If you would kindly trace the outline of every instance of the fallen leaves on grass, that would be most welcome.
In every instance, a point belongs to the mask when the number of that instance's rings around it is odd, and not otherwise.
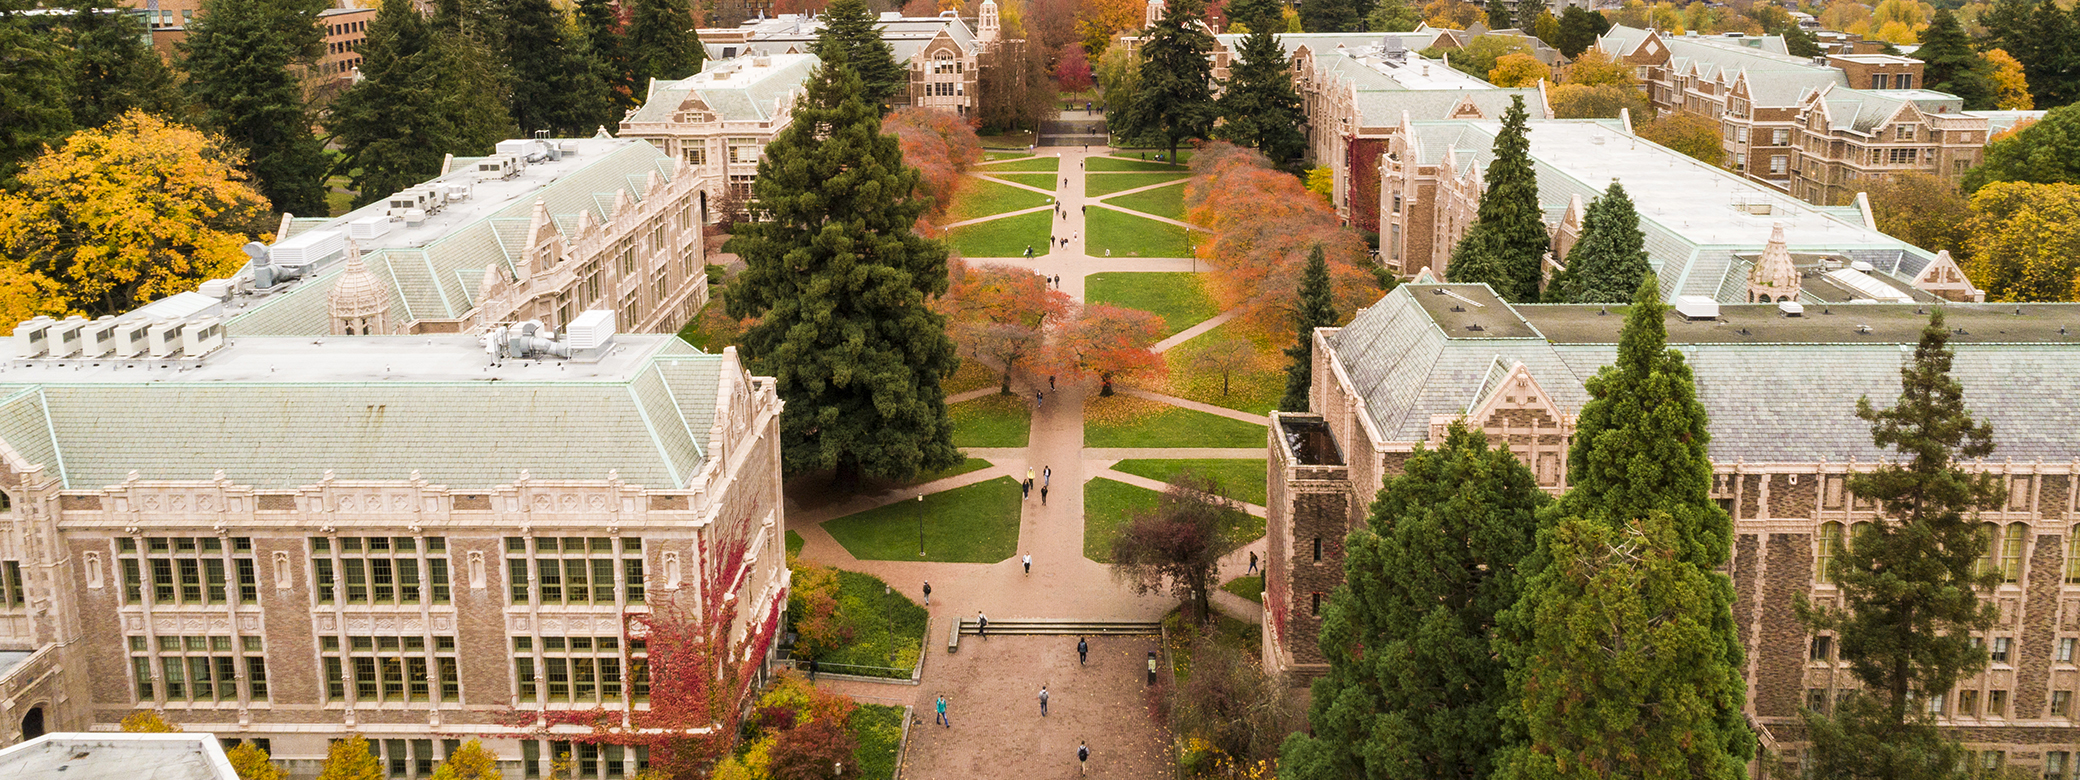
[[[1152,416],[1175,408],[1159,402],[1121,394],[1106,397],[1092,395],[1086,402],[1085,415],[1086,425],[1094,424],[1114,427],[1131,425]]]

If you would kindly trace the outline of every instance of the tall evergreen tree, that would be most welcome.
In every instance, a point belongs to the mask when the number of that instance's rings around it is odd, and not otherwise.
[[[2001,572],[1978,567],[1990,541],[1978,531],[1977,512],[2001,506],[2004,492],[1999,474],[1965,469],[1961,461],[1993,453],[1992,427],[1975,419],[1964,404],[1962,386],[1949,374],[1953,358],[1942,308],[1936,308],[1909,363],[1900,368],[1902,392],[1892,408],[1876,409],[1867,397],[1858,400],[1857,415],[1870,423],[1874,443],[1896,450],[1903,459],[1848,478],[1848,488],[1856,496],[1876,501],[1886,521],[1861,524],[1826,573],[1843,594],[1840,607],[1800,610],[1815,630],[1836,632],[1840,655],[1862,688],[1831,717],[1812,712],[1816,778],[1935,778],[1956,776],[1956,747],[1935,730],[1924,708],[1914,706],[1918,697],[1940,693],[1985,667],[1988,655],[1973,636],[1994,626],[1999,612],[1977,592],[1998,586]]]
[[[1273,32],[1268,29],[1252,32],[1241,41],[1240,57],[1231,68],[1231,77],[1216,104],[1223,121],[1215,131],[1219,138],[1256,149],[1275,162],[1282,162],[1298,156],[1304,151],[1305,141],[1298,128],[1304,123],[1300,97],[1294,87],[1288,58]]]
[[[577,22],[589,41],[595,58],[602,68],[602,76],[612,101],[616,107],[624,111],[638,106],[647,96],[648,85],[635,78],[626,32],[617,6],[613,0],[577,0],[576,9]]]
[[[1407,0],[1379,0],[1373,9],[1365,18],[1365,30],[1371,32],[1406,32],[1416,30],[1423,22],[1420,12]]]
[[[2080,62],[2076,62],[2076,54],[2074,22],[2055,0],[2040,0],[2019,32],[2011,34],[2019,40],[2019,50],[2009,50],[2023,65],[2026,79],[2036,105],[2045,108],[2062,106],[2080,97]]]
[[[1295,315],[1296,340],[1294,345],[1283,350],[1288,358],[1286,391],[1279,405],[1280,410],[1288,412],[1305,412],[1309,410],[1313,360],[1312,340],[1316,329],[1336,326],[1336,313],[1333,306],[1331,282],[1323,248],[1317,244],[1311,251],[1303,273]]]
[[[0,185],[9,182],[24,164],[44,151],[46,145],[56,146],[73,128],[72,118],[66,110],[68,87],[64,75],[67,56],[59,42],[34,30],[23,12],[37,7],[35,0],[0,0]]]
[[[633,8],[626,41],[634,90],[646,95],[651,80],[679,80],[698,73],[705,58],[705,52],[694,26],[693,12],[688,0],[633,0]]]
[[[876,18],[863,0],[833,0],[825,11],[817,40],[810,44],[810,51],[826,62],[841,61],[861,79],[864,91],[861,96],[868,104],[885,113],[898,102],[907,100],[908,71],[895,60],[890,45],[882,39]]]
[[[497,141],[509,134],[511,123],[490,74],[481,72],[481,51],[462,33],[436,33],[410,0],[385,0],[369,27],[363,46],[362,81],[335,100],[329,123],[343,154],[337,169],[348,173],[358,194],[355,206],[366,205],[437,175],[446,155],[486,155]]]
[[[1125,114],[1125,135],[1160,139],[1168,148],[1173,161],[1179,144],[1186,139],[1209,137],[1217,114],[1213,88],[1212,64],[1208,55],[1215,42],[1198,24],[1203,5],[1197,0],[1178,0],[1147,34],[1142,44],[1139,88]]]
[[[1298,11],[1303,30],[1310,33],[1323,32],[1360,32],[1364,17],[1359,14],[1354,0],[1301,0]]]
[[[1284,6],[1282,0],[1233,0],[1225,5],[1224,12],[1230,23],[1230,32],[1236,32],[1231,25],[1238,23],[1244,25],[1249,33],[1261,30],[1283,31],[1284,25],[1282,14]]]
[[[1651,274],[1638,287],[1621,333],[1616,361],[1585,383],[1591,399],[1581,410],[1568,455],[1568,492],[1541,512],[1537,548],[1524,564],[1524,596],[1504,617],[1497,645],[1508,660],[1517,698],[1506,712],[1520,741],[1500,768],[1497,778],[1610,777],[1742,778],[1755,743],[1744,718],[1743,653],[1732,617],[1732,581],[1716,571],[1730,557],[1731,521],[1709,495],[1712,482],[1706,415],[1681,354],[1666,348],[1665,310]]]
[[[1623,303],[1629,300],[1644,278],[1652,272],[1634,205],[1620,184],[1614,180],[1605,193],[1590,203],[1584,218],[1582,233],[1567,256],[1565,268],[1555,276],[1544,299],[1552,302],[1573,303]]]
[[[1537,198],[1537,180],[1528,153],[1527,113],[1522,96],[1512,96],[1512,105],[1504,114],[1502,127],[1493,144],[1493,155],[1484,176],[1485,191],[1479,205],[1477,219],[1455,248],[1446,272],[1451,282],[1487,282],[1501,298],[1514,303],[1537,302],[1543,274],[1542,263],[1550,245]]]
[[[256,187],[272,202],[275,211],[326,216],[325,181],[328,165],[322,145],[313,132],[299,71],[317,56],[322,41],[316,17],[325,6],[322,0],[206,0],[183,45],[188,89],[203,113],[204,125],[249,151],[247,166]]]
[[[489,25],[495,28],[492,38],[510,77],[511,114],[524,134],[543,129],[562,137],[591,135],[596,128],[614,121],[605,75],[592,52],[581,28],[547,0],[495,0]]]
[[[1549,501],[1533,474],[1504,447],[1490,448],[1483,433],[1454,422],[1442,447],[1431,451],[1419,445],[1399,475],[1387,480],[1372,507],[1369,523],[1348,536],[1344,578],[1326,607],[1319,644],[1329,664],[1329,674],[1313,683],[1311,734],[1293,734],[1285,743],[1279,775],[1297,780],[1344,780],[1348,778],[1483,780],[1491,775],[1493,753],[1501,741],[1498,712],[1510,698],[1502,661],[1492,652],[1491,640],[1498,614],[1517,602],[1519,586],[1518,562],[1532,551],[1536,511]]]
[[[946,247],[911,230],[929,204],[915,194],[921,174],[904,164],[897,139],[881,133],[879,111],[865,103],[861,79],[845,63],[842,48],[811,74],[791,124],[767,146],[754,187],[753,216],[724,247],[747,263],[727,300],[731,316],[760,318],[743,336],[744,349],[755,371],[773,376],[786,407],[781,420],[783,463],[790,474],[834,468],[842,483],[864,475],[897,479],[958,464],[941,383],[959,364],[944,318],[928,308],[928,299],[944,294],[949,286]]]
[[[1486,24],[1491,30],[1515,27],[1514,13],[1508,0],[1487,0],[1485,7],[1487,18]]]
[[[104,0],[80,0],[66,7],[71,13],[65,24],[64,44],[71,50],[71,74],[68,107],[74,124],[81,128],[98,128],[133,108],[173,121],[188,122],[187,103],[163,57],[146,43],[147,30],[139,19]]]
[[[1562,12],[1558,19],[1559,29],[1556,40],[1548,42],[1569,58],[1579,57],[1581,53],[1594,46],[1598,38],[1608,29],[1609,23],[1602,14],[1594,12],[1570,3]]]
[[[1924,82],[1929,89],[1950,93],[1962,97],[1967,108],[1976,110],[1993,108],[1994,91],[1990,79],[1988,64],[1973,50],[1968,37],[1951,10],[1939,8],[1935,11],[1928,26],[1921,34],[1921,46],[1914,56],[1925,63]]]
[[[1802,27],[1795,24],[1786,28],[1781,34],[1784,38],[1788,53],[1795,57],[1818,57],[1821,53],[1816,36]]]

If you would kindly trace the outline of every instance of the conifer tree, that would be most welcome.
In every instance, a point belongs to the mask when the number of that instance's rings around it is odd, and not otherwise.
[[[1219,138],[1241,145],[1255,148],[1274,162],[1282,162],[1298,156],[1304,151],[1305,141],[1298,128],[1305,122],[1300,98],[1293,85],[1289,61],[1273,32],[1267,29],[1252,32],[1240,42],[1240,59],[1233,65],[1226,89],[1216,103],[1223,121],[1215,132]]]
[[[1549,245],[1539,206],[1536,176],[1528,154],[1527,113],[1522,96],[1512,96],[1512,105],[1504,114],[1502,127],[1493,144],[1493,155],[1484,176],[1485,191],[1479,205],[1477,219],[1454,250],[1446,272],[1451,282],[1486,282],[1502,299],[1515,303],[1537,302],[1543,274],[1542,262]]]
[[[354,206],[369,204],[438,175],[446,155],[487,155],[498,140],[509,135],[511,123],[490,74],[482,72],[481,51],[462,33],[437,33],[409,0],[385,0],[369,27],[361,51],[363,80],[335,100],[329,122],[342,153],[338,169],[348,173],[358,194]]]
[[[810,44],[810,51],[825,62],[842,61],[861,79],[864,91],[861,95],[868,105],[885,114],[897,103],[907,101],[908,77],[906,69],[895,61],[890,45],[883,40],[875,17],[863,0],[833,0],[824,13],[817,40]]]
[[[173,72],[160,54],[143,41],[147,30],[137,17],[119,10],[107,0],[81,0],[66,7],[71,13],[65,24],[64,42],[72,52],[68,108],[74,125],[85,130],[100,127],[133,108],[173,121],[188,122],[186,99],[175,83]]]
[[[579,0],[576,6],[577,21],[590,43],[593,54],[602,69],[602,77],[614,105],[624,111],[638,106],[647,95],[648,86],[635,78],[626,33],[617,7],[612,0]]]
[[[546,0],[495,0],[490,25],[495,29],[491,37],[510,78],[510,112],[523,135],[544,129],[559,137],[587,136],[614,119],[604,73],[594,56],[580,26]]]
[[[269,199],[275,211],[326,216],[325,181],[328,165],[322,145],[313,132],[298,66],[313,61],[322,42],[316,16],[324,7],[322,0],[206,0],[182,45],[189,92],[202,110],[203,124],[248,151],[247,168],[260,192]]]
[[[633,0],[634,4],[626,41],[633,87],[639,95],[647,94],[651,80],[682,80],[698,73],[705,58],[705,52],[694,26],[693,11],[687,0]]]
[[[1625,303],[1651,270],[1636,209],[1621,185],[1614,180],[1605,193],[1591,202],[1584,217],[1582,233],[1567,256],[1565,268],[1555,276],[1544,300],[1563,303]]]
[[[1302,0],[1299,6],[1299,16],[1303,29],[1308,33],[1327,32],[1355,32],[1360,30],[1363,17],[1358,12],[1354,0]]]
[[[1365,19],[1365,30],[1372,32],[1400,32],[1415,31],[1424,21],[1417,9],[1407,0],[1379,0]]]
[[[1369,522],[1348,537],[1343,581],[1326,607],[1319,644],[1329,664],[1329,674],[1313,683],[1311,735],[1295,734],[1285,742],[1279,776],[1302,780],[1342,780],[1346,778],[1417,778],[1459,780],[1490,777],[1493,753],[1501,741],[1498,711],[1510,700],[1503,664],[1490,647],[1497,616],[1519,598],[1518,562],[1532,551],[1536,511],[1549,501],[1530,471],[1504,447],[1491,448],[1482,433],[1454,422],[1442,447],[1432,451],[1419,445],[1399,475],[1387,480],[1372,507]]]
[[[1178,146],[1186,139],[1209,137],[1217,114],[1213,88],[1212,65],[1208,55],[1214,44],[1213,38],[1197,25],[1203,6],[1199,0],[1178,0],[1149,31],[1141,47],[1138,90],[1125,113],[1123,135],[1159,139],[1169,150],[1169,159],[1175,160]]]
[[[1510,28],[1515,26],[1514,15],[1508,0],[1487,0],[1485,7],[1487,18],[1487,27],[1492,30],[1496,30]]]
[[[1335,327],[1336,321],[1331,284],[1323,249],[1319,244],[1311,249],[1301,280],[1298,304],[1295,311],[1296,343],[1284,350],[1289,359],[1286,391],[1279,405],[1280,410],[1288,412],[1305,412],[1309,410],[1313,360],[1312,342],[1316,328]]]
[[[834,468],[842,484],[864,475],[896,480],[959,463],[940,383],[959,365],[944,319],[927,305],[949,288],[946,247],[913,232],[913,223],[931,204],[915,194],[921,173],[904,165],[897,139],[881,133],[879,112],[864,101],[862,83],[838,50],[811,74],[791,124],[767,146],[754,187],[753,216],[724,247],[746,262],[727,299],[730,316],[760,318],[743,336],[744,350],[755,372],[776,377],[779,396],[787,403],[781,419],[783,462],[789,474]]]
[[[1581,410],[1568,455],[1568,493],[1540,512],[1537,550],[1523,563],[1524,597],[1503,618],[1496,646],[1510,663],[1513,705],[1505,710],[1517,742],[1500,764],[1497,778],[1602,777],[1741,778],[1755,744],[1744,719],[1743,651],[1732,619],[1732,581],[1715,570],[1730,557],[1731,521],[1709,496],[1712,481],[1706,415],[1681,354],[1668,348],[1658,286],[1650,274],[1637,289],[1620,337],[1616,361],[1585,383],[1591,399]]]
[[[2074,41],[2074,22],[2055,0],[2040,0],[2020,30],[2010,35],[2019,39],[2017,48],[2008,49],[2023,65],[2027,82],[2036,105],[2047,108],[2066,105],[2080,96],[2080,69]]]
[[[33,30],[24,11],[38,7],[34,0],[0,0],[0,184],[5,184],[30,160],[43,152],[46,145],[55,145],[74,127],[66,108],[67,85],[63,76],[67,57],[60,43]]]
[[[1849,477],[1847,488],[1857,497],[1875,500],[1885,521],[1860,524],[1827,572],[1842,594],[1841,606],[1799,610],[1815,631],[1834,631],[1841,658],[1862,686],[1832,714],[1806,713],[1813,730],[1815,778],[1936,778],[1954,776],[1958,748],[1937,731],[1916,698],[1942,692],[1985,667],[1989,656],[1973,636],[1994,626],[1999,612],[1977,594],[2000,584],[2002,571],[1978,568],[1991,540],[1979,532],[1977,512],[2002,505],[2004,490],[1998,473],[1964,469],[1961,461],[1993,453],[1992,427],[1975,419],[1964,404],[1962,386],[1949,374],[1953,358],[1942,308],[1936,308],[1910,362],[1900,368],[1902,391],[1895,405],[1879,410],[1866,398],[1858,399],[1857,416],[1869,422],[1875,444],[1896,450],[1902,459]]]
[[[1224,12],[1230,23],[1230,32],[1235,32],[1233,25],[1237,23],[1243,24],[1249,33],[1261,30],[1282,31],[1284,26],[1282,15],[1284,5],[1281,0],[1233,0],[1225,5]]]
[[[1595,44],[1598,38],[1608,29],[1609,23],[1602,14],[1590,11],[1577,5],[1569,4],[1558,18],[1559,29],[1555,41],[1549,42],[1564,55],[1570,58],[1578,57]]]
[[[1977,110],[1993,108],[1993,88],[1988,72],[1989,66],[1972,48],[1968,37],[1952,12],[1940,8],[1935,11],[1927,28],[1921,32],[1921,46],[1914,56],[1925,62],[1924,81],[1929,89],[1950,93],[1963,98],[1966,108]]]

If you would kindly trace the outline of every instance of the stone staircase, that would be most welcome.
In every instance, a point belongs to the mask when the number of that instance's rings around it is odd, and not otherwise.
[[[987,631],[990,635],[1105,636],[1152,636],[1161,634],[1162,626],[1160,622],[1066,620],[1043,619],[1007,619],[990,621]],[[978,634],[978,623],[971,619],[958,619],[953,622],[948,641],[948,652],[956,652],[963,635],[972,636]]]

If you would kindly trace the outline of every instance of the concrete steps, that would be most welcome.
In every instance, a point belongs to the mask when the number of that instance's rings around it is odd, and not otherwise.
[[[1007,636],[1017,635],[1080,636],[1147,636],[1161,634],[1161,622],[1056,620],[1046,619],[992,619],[988,625],[987,634]],[[972,619],[957,619],[952,626],[948,641],[948,652],[956,652],[963,635],[973,636],[978,634],[979,623]]]

